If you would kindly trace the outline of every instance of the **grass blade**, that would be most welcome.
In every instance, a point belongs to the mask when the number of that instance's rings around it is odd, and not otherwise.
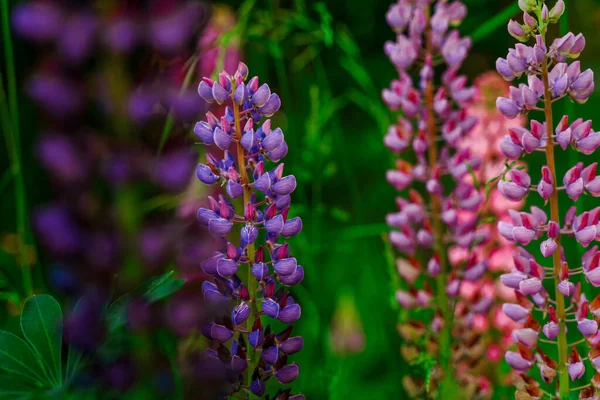
[[[509,19],[520,11],[518,4],[514,4],[509,6],[481,25],[470,34],[473,43],[476,43],[484,39],[496,31],[500,27],[506,25]]]

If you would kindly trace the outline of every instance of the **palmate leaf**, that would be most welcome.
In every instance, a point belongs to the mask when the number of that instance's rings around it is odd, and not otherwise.
[[[0,371],[5,374],[10,376],[13,380],[31,385],[33,387],[39,387],[50,384],[35,354],[23,339],[9,332],[4,331],[0,331]]]
[[[16,400],[37,399],[35,400],[45,399],[40,389],[22,382],[13,375],[4,374],[0,373],[0,400]]]
[[[62,384],[62,368],[61,363],[62,341],[62,335],[63,329],[61,308],[57,301],[52,297],[48,295],[37,295],[30,298],[25,302],[21,316],[21,328],[25,337],[46,367],[51,380],[56,388]]]

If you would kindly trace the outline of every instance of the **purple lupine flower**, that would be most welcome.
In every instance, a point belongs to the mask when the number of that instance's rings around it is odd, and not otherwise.
[[[549,207],[549,216],[540,208],[532,207],[531,213],[510,211],[511,222],[498,222],[499,233],[510,241],[523,245],[544,238],[539,246],[542,257],[552,259],[552,267],[543,267],[536,261],[536,257],[524,251],[514,257],[514,272],[503,275],[502,282],[515,290],[520,304],[507,304],[503,307],[508,316],[525,327],[514,330],[513,337],[519,346],[519,352],[507,351],[506,361],[519,373],[525,375],[533,365],[538,364],[543,382],[551,385],[556,378],[557,398],[569,398],[572,391],[579,391],[579,398],[597,398],[593,389],[569,389],[570,381],[580,380],[585,375],[585,362],[579,354],[578,341],[571,345],[567,341],[567,330],[575,327],[584,339],[582,345],[595,345],[594,338],[598,337],[598,324],[594,312],[589,316],[590,307],[581,285],[574,282],[572,276],[582,272],[593,287],[600,285],[598,249],[595,245],[582,257],[580,270],[568,264],[565,258],[563,248],[566,244],[588,246],[597,238],[600,215],[600,207],[577,215],[574,206],[561,218],[559,204],[559,191],[564,191],[572,201],[577,201],[583,193],[599,196],[600,180],[596,176],[596,162],[586,166],[581,162],[569,168],[562,177],[556,175],[556,165],[563,155],[555,155],[555,151],[567,150],[571,146],[574,150],[591,155],[600,145],[600,138],[592,129],[591,121],[576,120],[570,125],[565,115],[554,127],[552,117],[542,122],[531,119],[531,129],[514,128],[509,131],[501,145],[501,150],[509,160],[516,160],[535,151],[545,151],[546,162],[542,169],[542,176],[537,186],[537,193]],[[547,116],[552,116],[552,104],[565,96],[581,104],[588,99],[594,87],[592,70],[581,71],[580,61],[568,62],[577,58],[585,46],[585,37],[569,33],[547,45],[548,24],[557,23],[565,9],[564,1],[559,0],[550,11],[544,1],[520,0],[519,5],[523,11],[524,26],[512,20],[508,26],[509,33],[522,42],[509,51],[507,58],[497,60],[497,71],[507,80],[511,81],[525,75],[528,81],[512,88],[509,98],[498,98],[497,108],[505,117],[510,118],[536,110],[544,110]],[[544,311],[540,318],[545,319],[541,330],[556,350],[546,353],[542,348],[547,344],[537,343],[538,326],[530,332],[532,317],[525,303]],[[514,174],[510,183],[500,182],[499,189],[508,200],[522,199],[523,188],[529,184],[521,171],[516,183]],[[518,386],[517,396],[533,396],[525,386]],[[565,309],[570,302],[576,318],[567,318]],[[595,352],[590,358],[592,364],[600,363]],[[557,354],[558,358],[553,360],[548,354]],[[529,348],[528,353],[523,352],[524,346]],[[533,46],[523,44],[531,40]],[[599,309],[596,302],[592,310]]]
[[[482,161],[465,148],[460,148],[461,141],[477,125],[477,119],[467,113],[466,108],[474,101],[476,90],[467,84],[467,77],[457,73],[471,49],[471,39],[460,35],[459,31],[451,28],[458,26],[466,14],[466,7],[459,1],[421,1],[399,0],[390,6],[386,19],[396,34],[396,42],[385,42],[384,51],[399,74],[382,93],[382,100],[392,110],[401,112],[396,123],[389,127],[383,142],[393,153],[401,155],[394,167],[386,172],[386,180],[398,191],[408,191],[407,195],[397,198],[398,210],[387,215],[386,222],[393,228],[389,235],[389,240],[393,247],[404,255],[397,260],[398,272],[406,282],[395,292],[396,299],[403,309],[422,307],[433,309],[436,315],[429,327],[434,336],[449,328],[452,317],[448,311],[458,299],[462,283],[479,283],[487,270],[487,262],[472,256],[456,271],[451,273],[448,264],[448,248],[454,246],[468,252],[474,247],[486,243],[488,235],[478,227],[477,214],[485,199],[470,180],[472,171],[478,171]],[[531,180],[525,171],[515,169],[511,180],[503,183],[506,192],[513,192],[515,200],[523,198],[530,190]],[[465,326],[472,325],[473,316],[488,309],[491,303],[485,299],[467,306]],[[429,287],[419,287],[421,274],[444,283],[434,290]],[[441,59],[446,68],[441,76],[435,77],[434,59]],[[526,92],[527,107],[534,108],[539,96]],[[440,358],[452,358],[451,349],[440,349]],[[418,253],[425,256],[425,263],[411,256]],[[419,193],[414,187],[423,184],[426,192]],[[438,297],[449,299],[447,304],[439,305]],[[516,116],[522,111],[518,105],[514,111]]]
[[[203,290],[205,301],[230,299],[236,302],[225,326],[216,320],[204,327],[203,333],[209,338],[225,344],[238,332],[240,338],[247,334],[247,340],[236,339],[235,345],[245,356],[232,365],[234,358],[226,367],[235,377],[245,373],[247,383],[254,395],[262,395],[265,391],[265,380],[274,375],[281,384],[288,384],[297,378],[299,371],[297,364],[287,364],[287,356],[299,352],[303,345],[302,337],[290,337],[291,327],[276,336],[268,324],[264,330],[262,322],[277,320],[289,326],[301,317],[301,307],[288,292],[287,287],[299,284],[304,278],[304,269],[292,254],[287,242],[279,243],[279,239],[292,237],[302,230],[302,220],[298,217],[289,218],[290,196],[297,187],[294,175],[284,175],[284,164],[275,164],[287,154],[288,148],[281,128],[272,129],[270,117],[281,107],[279,96],[273,93],[267,84],[260,86],[257,77],[247,80],[249,69],[241,62],[234,76],[223,71],[215,81],[205,77],[199,84],[198,93],[206,101],[226,105],[223,116],[219,118],[209,112],[206,116],[206,121],[198,122],[194,130],[197,137],[206,145],[214,145],[223,151],[223,159],[219,160],[211,154],[207,155],[206,163],[197,165],[196,177],[205,184],[222,184],[229,199],[242,199],[241,204],[231,202],[223,196],[209,198],[210,208],[199,208],[198,219],[214,236],[223,237],[230,236],[234,225],[240,225],[239,239],[226,243],[226,249],[216,252],[201,264],[203,271],[215,277],[215,283],[208,282]],[[256,361],[254,371],[249,371],[245,359]],[[228,151],[236,146],[237,159]],[[253,352],[246,353],[245,343],[249,343]],[[265,169],[269,163],[275,163],[270,170]],[[266,233],[263,239],[259,229]]]

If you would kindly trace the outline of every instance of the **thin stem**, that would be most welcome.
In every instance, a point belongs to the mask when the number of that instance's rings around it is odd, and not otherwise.
[[[16,222],[17,234],[19,238],[19,248],[24,292],[28,297],[33,295],[33,287],[31,269],[26,249],[27,245],[27,224],[28,218],[27,207],[21,157],[21,150],[20,127],[16,80],[16,76],[12,40],[10,32],[8,0],[2,0],[1,6],[2,28],[2,33],[6,66],[9,111],[11,116],[11,129],[5,131],[4,135],[11,135],[9,153],[14,179]],[[0,97],[4,96],[2,87],[0,89]]]
[[[436,296],[439,310],[444,320],[443,326],[439,338],[439,362],[441,371],[445,374],[439,391],[443,396],[445,383],[453,380],[451,357],[451,336],[452,322],[453,318],[449,306],[448,297],[446,291],[448,276],[447,278],[448,269],[444,245],[444,233],[441,218],[441,202],[439,196],[433,194],[430,198],[432,211],[431,216],[434,241],[434,249],[440,257],[440,262],[441,270],[436,279]],[[434,105],[434,84],[432,80],[428,80],[426,86],[425,91],[428,125],[427,123],[428,147],[428,160],[430,173],[434,172],[439,158],[436,142],[436,131]],[[433,57],[433,53],[431,35],[431,25],[429,22],[425,33],[426,41],[426,54]],[[427,8],[427,18],[429,19],[431,9]]]
[[[239,106],[233,101],[234,116],[237,139],[237,153],[238,163],[241,179],[241,183],[244,188],[243,200],[244,202],[243,207],[251,201],[251,189],[246,168],[246,161],[244,155],[244,149],[241,143],[242,130],[241,129],[241,120]],[[247,280],[246,284],[251,297],[250,307],[253,311],[250,316],[246,321],[246,329],[251,332],[255,319],[255,314],[258,312],[256,302],[257,283],[252,274],[252,267],[255,257],[255,251],[254,244],[247,245],[247,253],[248,265]],[[249,361],[246,371],[247,384],[251,385],[252,375],[258,361],[254,359],[254,351],[252,346],[248,346],[248,352],[247,356]],[[232,92],[236,91],[234,86]]]
[[[559,370],[559,394],[561,399],[569,399],[569,377],[567,367],[567,358],[568,350],[567,345],[566,322],[566,315],[564,297],[557,289],[556,294],[556,309],[559,322],[560,332],[557,338],[559,358],[558,366]],[[553,133],[553,122],[552,105],[548,74],[548,64],[546,58],[542,65],[542,78],[545,90],[545,113],[547,141],[546,154],[547,164],[553,177],[557,177],[555,163]],[[549,200],[551,211],[551,219],[560,225],[559,203],[556,179],[555,178],[552,184],[554,188]],[[561,256],[559,250],[553,254],[554,280],[555,288],[560,282],[559,274],[561,267]],[[560,234],[555,240],[559,249],[561,245]]]

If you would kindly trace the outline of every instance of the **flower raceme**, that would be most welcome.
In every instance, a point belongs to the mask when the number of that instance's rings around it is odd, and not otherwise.
[[[476,125],[477,119],[469,115],[465,108],[473,101],[476,91],[458,71],[471,48],[471,41],[450,27],[458,26],[466,14],[466,7],[459,1],[417,1],[399,0],[389,8],[385,19],[397,35],[395,42],[386,42],[384,49],[399,75],[382,94],[383,100],[392,111],[402,111],[398,122],[390,127],[383,142],[392,152],[404,155],[386,175],[388,182],[399,191],[408,190],[408,196],[395,199],[399,210],[388,215],[386,221],[393,229],[389,236],[390,243],[403,254],[397,261],[398,271],[404,281],[395,298],[404,309],[426,308],[434,312],[429,324],[413,320],[399,327],[408,344],[403,347],[403,353],[411,360],[418,351],[427,351],[431,344],[418,342],[425,335],[435,342],[438,371],[434,374],[436,389],[443,393],[445,383],[456,378],[464,386],[481,393],[482,388],[477,382],[477,377],[461,373],[472,365],[452,353],[453,336],[462,334],[468,343],[479,343],[480,336],[473,333],[472,322],[478,314],[487,315],[493,303],[483,298],[471,307],[467,302],[456,308],[457,316],[452,314],[463,282],[479,283],[487,268],[486,261],[473,254],[456,270],[449,270],[447,249],[452,245],[468,251],[489,239],[488,234],[478,228],[478,213],[484,198],[470,181],[471,173],[481,167],[481,159],[471,154],[470,150],[460,146],[461,141]],[[410,394],[421,399],[424,394],[424,384],[408,377],[404,383]],[[439,61],[445,64],[446,69],[437,82],[433,66]],[[483,359],[474,349],[486,346],[474,346],[469,350],[474,359]],[[413,71],[419,72],[415,81],[409,73]],[[403,157],[411,149],[414,157]]]
[[[262,396],[266,389],[265,382],[272,376],[282,384],[288,384],[298,378],[299,365],[287,361],[289,356],[301,350],[304,338],[291,335],[294,322],[300,318],[301,308],[286,288],[301,283],[305,271],[292,254],[287,242],[279,243],[280,238],[289,238],[301,232],[302,222],[299,217],[288,218],[292,193],[297,186],[294,175],[284,175],[284,164],[277,164],[268,170],[268,163],[278,163],[289,151],[281,129],[272,127],[269,118],[277,112],[281,104],[279,96],[271,92],[267,84],[260,85],[257,76],[248,81],[248,68],[241,62],[235,74],[220,73],[217,80],[203,79],[198,86],[199,95],[207,102],[226,106],[222,116],[218,117],[209,112],[205,121],[198,122],[194,129],[196,136],[207,146],[215,146],[223,152],[222,160],[208,152],[205,164],[198,164],[196,172],[197,178],[205,184],[219,184],[225,187],[226,196],[220,195],[218,199],[210,197],[210,208],[199,208],[198,219],[216,238],[223,238],[223,250],[202,262],[202,270],[215,278],[202,284],[205,303],[223,307],[234,304],[230,312],[204,326],[202,333],[215,342],[215,346],[206,351],[203,359],[212,372],[220,371],[229,384],[224,390],[228,395],[237,392]],[[263,326],[269,320],[277,320],[289,326],[280,333],[271,332],[271,325]],[[233,235],[235,225],[240,226],[237,244],[227,241],[225,237]],[[241,203],[237,208],[231,200],[241,199]],[[304,399],[301,394],[288,399]],[[229,150],[235,146],[236,158]]]
[[[591,121],[575,120],[570,124],[566,115],[554,126],[552,104],[566,97],[579,104],[587,101],[594,88],[593,72],[589,69],[582,72],[580,62],[575,60],[584,49],[586,40],[582,34],[569,33],[547,45],[548,25],[558,22],[565,8],[564,0],[559,0],[551,10],[543,1],[519,0],[523,13],[523,25],[511,20],[508,27],[509,33],[522,42],[510,49],[507,58],[497,60],[497,71],[509,82],[525,75],[527,82],[512,87],[508,97],[498,97],[497,108],[507,118],[514,118],[533,110],[544,111],[545,121],[532,120],[529,129],[514,127],[509,129],[500,146],[509,167],[502,175],[498,187],[507,200],[519,201],[535,191],[550,209],[550,214],[540,207],[531,207],[530,212],[510,211],[510,221],[499,221],[498,231],[506,239],[523,247],[539,240],[540,258],[521,247],[513,256],[514,270],[502,276],[502,284],[515,290],[517,304],[504,304],[503,309],[506,315],[521,326],[513,331],[516,349],[506,352],[505,359],[520,375],[516,398],[541,398],[547,395],[554,398],[552,384],[556,385],[557,398],[568,399],[574,391],[580,399],[599,399],[597,391],[600,375],[596,375],[590,384],[581,384],[587,367],[600,372],[598,321],[600,296],[589,302],[583,292],[588,283],[595,287],[600,285],[598,266],[600,259],[597,245],[593,247],[577,260],[566,260],[566,243],[587,247],[599,237],[600,207],[578,214],[574,205],[560,218],[559,191],[576,203],[582,195],[600,196],[600,179],[596,175],[597,163],[586,164],[580,161],[561,175],[557,175],[555,151],[575,151],[588,155],[593,154],[600,145],[600,134],[593,131]],[[536,170],[530,166],[525,170],[519,163],[535,151],[545,152],[547,164],[541,167],[540,179],[535,186],[529,172]],[[539,368],[541,383],[526,374],[535,366]],[[581,334],[580,340],[568,343],[567,330]],[[570,388],[570,383],[576,381],[577,388]],[[559,354],[555,360],[549,354]],[[525,45],[532,40],[533,46]]]

